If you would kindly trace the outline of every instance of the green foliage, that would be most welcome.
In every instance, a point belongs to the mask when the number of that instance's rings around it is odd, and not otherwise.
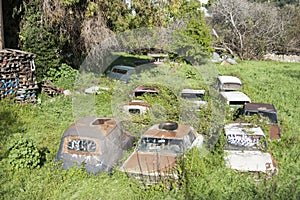
[[[115,170],[111,176],[105,173],[94,175],[89,174],[81,169],[76,168],[66,171],[53,164],[59,145],[62,134],[67,127],[74,122],[72,110],[72,99],[63,97],[50,98],[44,95],[40,96],[42,102],[36,105],[19,105],[0,102],[0,131],[7,136],[5,142],[1,141],[0,155],[2,155],[0,160],[0,194],[3,199],[141,199],[299,199],[299,169],[299,128],[300,112],[298,104],[299,94],[294,91],[299,91],[299,69],[298,64],[269,62],[240,62],[237,66],[219,67],[221,74],[237,74],[244,84],[244,92],[248,94],[254,102],[274,103],[279,113],[283,134],[280,142],[276,141],[268,141],[270,151],[279,165],[279,174],[269,179],[263,175],[256,177],[257,182],[250,173],[240,173],[225,167],[223,159],[223,151],[224,137],[220,138],[213,151],[206,151],[194,149],[185,155],[185,158],[181,164],[181,177],[185,178],[179,180],[174,187],[168,188],[164,185],[147,188],[127,177],[125,173]],[[45,162],[40,168],[24,168],[12,171],[8,161],[8,157],[2,156],[20,137],[28,138],[36,149],[49,148],[49,153]],[[103,97],[101,93],[94,98],[105,99],[105,106],[109,105],[111,92],[105,92]],[[108,116],[112,113],[106,113],[105,108],[101,108],[102,102],[97,108],[104,115]],[[182,66],[182,76],[190,69],[186,66]],[[22,145],[27,151],[29,147],[27,144]],[[120,99],[123,94],[119,93]],[[176,68],[180,72],[180,67]]]
[[[58,69],[54,68],[50,68],[47,72],[45,77],[44,80],[50,79],[57,87],[67,89],[72,89],[73,87],[74,82],[79,72],[66,64],[64,62]]]
[[[61,58],[59,54],[59,45],[57,38],[53,32],[52,32],[50,27],[43,23],[42,18],[42,9],[39,1],[35,0],[36,1],[32,1],[30,5],[24,4],[24,12],[23,21],[21,22],[20,41],[22,50],[34,53],[36,54],[35,62],[36,66],[36,74],[39,81],[43,79],[47,71],[51,68],[57,68],[61,62]]]
[[[12,144],[9,150],[8,160],[10,165],[12,169],[18,169],[27,168],[32,169],[38,167],[40,167],[41,163],[41,155],[39,151],[33,141],[28,139],[20,138],[19,140]]]
[[[212,39],[209,26],[206,23],[203,12],[199,10],[201,5],[199,1],[189,1],[191,2],[186,2],[182,5],[180,15],[179,13],[178,19],[183,21],[186,23],[184,27],[176,31],[173,36],[175,43],[175,52],[179,52],[181,57],[182,56],[186,57],[189,61],[193,61],[193,59],[203,59],[205,56],[210,54],[213,50],[211,46],[212,44]]]

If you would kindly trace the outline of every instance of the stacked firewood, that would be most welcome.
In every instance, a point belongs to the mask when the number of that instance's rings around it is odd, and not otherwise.
[[[42,86],[42,91],[43,91],[48,94],[48,95],[53,97],[54,96],[58,95],[63,94],[63,90],[64,91],[62,88],[58,88],[55,86],[54,85],[50,80],[47,80],[43,82],[41,86]]]
[[[34,73],[35,69],[34,61],[35,55],[31,53],[18,50],[10,49],[4,49],[0,51],[0,100],[7,97],[13,97],[17,102],[22,103],[36,103],[36,95],[38,88],[36,78]]]

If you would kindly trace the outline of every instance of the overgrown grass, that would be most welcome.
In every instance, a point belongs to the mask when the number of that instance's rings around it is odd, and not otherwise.
[[[43,95],[41,97],[41,103],[36,105],[19,105],[4,101],[0,104],[0,134],[1,138],[0,147],[0,199],[7,199],[300,199],[300,165],[299,152],[300,146],[299,133],[300,109],[299,105],[300,95],[300,71],[299,64],[285,63],[248,61],[232,66],[220,66],[219,71],[223,74],[229,74],[238,76],[244,84],[244,92],[250,96],[253,102],[274,103],[279,112],[279,118],[281,122],[283,134],[280,142],[270,140],[268,149],[279,163],[279,175],[267,180],[263,175],[258,183],[252,175],[247,173],[241,173],[225,168],[223,160],[222,137],[213,151],[204,153],[194,150],[187,154],[186,158],[182,164],[183,168],[182,181],[178,187],[170,189],[160,185],[146,189],[116,169],[111,177],[105,173],[94,175],[87,174],[84,170],[75,168],[67,171],[57,167],[54,163],[55,158],[63,132],[74,120],[72,109],[72,99],[68,97],[56,97],[51,99]],[[46,159],[40,168],[12,170],[7,158],[9,145],[19,138],[27,138],[33,140],[39,149],[45,153]],[[112,92],[108,91],[96,97],[97,101],[97,112],[104,116],[105,114],[112,116],[112,111],[106,108],[110,104]],[[195,80],[194,69],[187,66],[174,68],[183,75],[192,76]]]

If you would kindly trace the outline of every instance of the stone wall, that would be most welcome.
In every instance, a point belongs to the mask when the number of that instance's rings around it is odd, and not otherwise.
[[[270,60],[282,62],[300,62],[300,56],[294,55],[281,55],[271,54],[267,54],[264,56],[264,60]]]

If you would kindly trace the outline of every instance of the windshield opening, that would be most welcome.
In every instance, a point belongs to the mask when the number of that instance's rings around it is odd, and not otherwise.
[[[130,109],[128,110],[130,114],[141,114],[141,110],[139,109]]]
[[[160,138],[159,138],[143,137],[140,142],[139,147],[138,145],[138,150],[144,152],[157,152],[169,154],[178,154],[183,153],[183,140],[181,139]]]
[[[242,89],[242,85],[237,83],[226,83],[224,84],[223,84],[222,88],[224,89],[222,90],[228,91],[232,91],[241,90]]]
[[[127,70],[118,68],[115,68],[111,71],[114,73],[122,74],[126,74],[127,72]]]
[[[92,141],[93,140],[79,139],[72,139],[74,140],[69,140],[67,143],[67,149],[70,150],[80,152],[96,152],[96,142]]]
[[[271,123],[275,123],[276,124],[278,123],[277,114],[275,113],[266,112],[262,111],[258,111],[254,112],[256,111],[253,111],[249,112],[251,111],[246,111],[246,115],[253,115],[258,114],[262,115],[262,116],[267,118],[269,119]]]
[[[229,105],[244,105],[246,103],[251,103],[248,101],[231,101],[230,100]]]
[[[201,94],[197,93],[199,94],[195,93],[182,93],[181,96],[182,98],[189,99],[197,99],[204,100],[204,94]]]

